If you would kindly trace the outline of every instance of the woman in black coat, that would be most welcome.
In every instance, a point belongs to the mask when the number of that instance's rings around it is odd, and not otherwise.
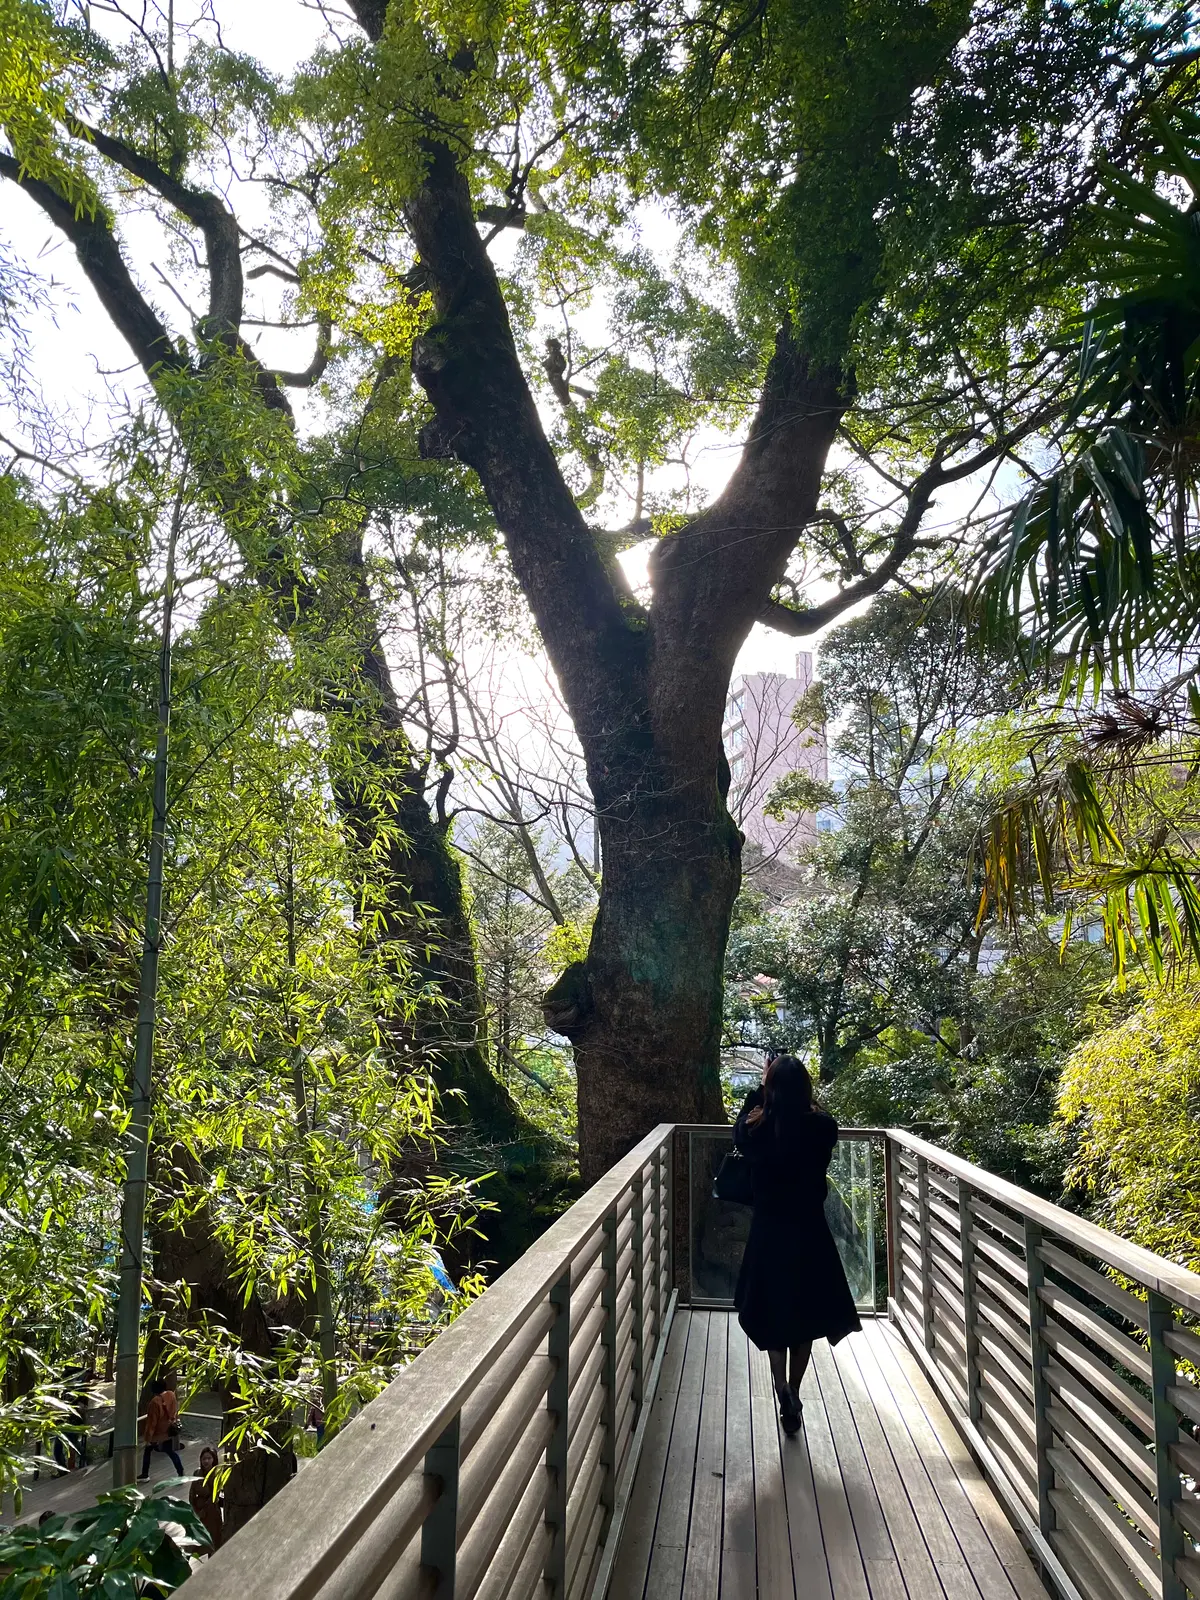
[[[734,1126],[733,1143],[749,1161],[753,1193],[753,1216],[734,1298],[740,1323],[750,1341],[768,1353],[783,1426],[790,1436],[799,1430],[802,1408],[798,1393],[815,1338],[825,1337],[832,1343],[861,1327],[851,1292],[824,1211],[828,1166],[839,1135],[835,1119],[814,1106],[811,1081],[802,1061],[785,1055],[773,1058],[766,1067],[761,1088],[751,1091]]]

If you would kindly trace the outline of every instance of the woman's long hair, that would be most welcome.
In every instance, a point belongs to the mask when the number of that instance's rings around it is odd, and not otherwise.
[[[777,1131],[790,1125],[814,1109],[812,1082],[805,1064],[794,1056],[781,1055],[773,1058],[766,1068],[763,1078],[764,1101],[762,1106],[753,1108],[746,1118],[747,1127],[756,1128],[766,1122],[774,1125]]]

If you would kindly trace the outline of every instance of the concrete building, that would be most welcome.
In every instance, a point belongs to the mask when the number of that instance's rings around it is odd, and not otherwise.
[[[818,820],[815,812],[786,816],[782,822],[763,815],[763,805],[778,779],[799,770],[822,782],[828,782],[828,756],[824,727],[800,728],[793,719],[793,710],[812,684],[813,662],[811,652],[798,653],[794,677],[771,673],[750,674],[733,680],[727,702],[723,738],[731,770],[730,809],[759,860],[790,865],[799,850],[817,836]]]

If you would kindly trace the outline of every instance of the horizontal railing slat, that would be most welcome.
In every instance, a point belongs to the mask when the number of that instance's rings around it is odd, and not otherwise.
[[[1062,1406],[1052,1404],[1049,1409],[1052,1428],[1080,1460],[1116,1503],[1137,1520],[1138,1526],[1153,1548],[1158,1549],[1157,1506],[1152,1497],[1153,1483],[1147,1488],[1139,1484],[1074,1416]]]
[[[528,1324],[583,1245],[590,1243],[616,1205],[622,1214],[632,1205],[631,1185],[671,1136],[671,1124],[660,1125],[546,1230],[530,1249],[416,1357],[388,1387],[324,1447],[318,1459],[263,1508],[248,1527],[204,1563],[187,1581],[184,1600],[222,1600],[244,1591],[261,1600],[310,1600],[336,1575],[421,1465],[426,1454]],[[346,1600],[356,1592],[344,1587]]]
[[[1039,1223],[1047,1230],[1180,1305],[1200,1315],[1200,1277],[1104,1229],[979,1168],[966,1161],[901,1129],[889,1129],[887,1137],[917,1156],[921,1156],[1024,1217]]]
[[[1200,1531],[1200,1499],[1189,1487],[1200,1473],[1200,1386],[1190,1375],[1200,1361],[1200,1334],[1187,1325],[1200,1310],[1200,1277],[913,1136],[897,1129],[887,1135],[892,1314],[932,1375],[1013,1516],[1060,1591],[1091,1600],[1184,1600],[1185,1560],[1192,1578],[1200,1579],[1200,1562],[1192,1553]]]

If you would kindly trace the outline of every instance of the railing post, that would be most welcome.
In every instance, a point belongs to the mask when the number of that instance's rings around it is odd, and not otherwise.
[[[611,1520],[615,1497],[616,1453],[616,1319],[617,1297],[617,1202],[614,1202],[603,1220],[604,1242],[602,1256],[605,1280],[601,1298],[605,1313],[601,1334],[603,1357],[601,1380],[603,1389],[601,1424],[603,1432],[600,1456],[602,1479],[600,1500],[605,1509],[600,1534],[601,1542],[606,1537]]]
[[[633,1180],[631,1209],[633,1294],[632,1303],[632,1397],[636,1412],[640,1412],[642,1403],[645,1350],[645,1285],[644,1262],[644,1172],[639,1172]]]
[[[1050,1498],[1053,1474],[1048,1455],[1051,1444],[1051,1432],[1048,1415],[1050,1394],[1046,1374],[1048,1351],[1044,1338],[1045,1308],[1040,1293],[1045,1281],[1044,1266],[1039,1251],[1042,1240],[1042,1228],[1027,1216],[1024,1220],[1028,1304],[1030,1321],[1030,1344],[1037,1480],[1038,1524],[1043,1537],[1048,1538],[1055,1525],[1055,1517]]]
[[[932,1354],[934,1342],[932,1265],[932,1255],[928,1187],[928,1173],[926,1157],[917,1156],[918,1220],[922,1302],[922,1321],[924,1345],[928,1353]]]
[[[677,1291],[680,1302],[685,1297],[679,1283],[679,1266],[677,1262],[678,1239],[676,1234],[674,1176],[677,1144],[679,1137],[677,1130],[673,1128],[665,1154],[664,1195],[666,1252],[667,1250],[665,1289],[663,1300],[664,1316],[672,1294]]]
[[[441,1493],[422,1525],[421,1538],[421,1564],[434,1582],[426,1591],[430,1600],[454,1600],[456,1580],[457,1522],[460,1455],[460,1434],[461,1414],[457,1414],[425,1455],[424,1474],[437,1478],[441,1484]]]
[[[664,1167],[663,1146],[659,1146],[653,1157],[651,1203],[651,1223],[653,1246],[651,1257],[653,1274],[652,1285],[655,1337],[654,1349],[655,1355],[662,1337],[664,1307],[663,1280],[662,1223],[662,1191]]]
[[[979,1342],[977,1329],[974,1231],[970,1204],[972,1190],[961,1177],[958,1182],[960,1244],[962,1255],[962,1288],[964,1315],[965,1355],[965,1371],[969,1419],[976,1424],[981,1416],[979,1361]]]
[[[885,1230],[887,1246],[887,1283],[889,1300],[898,1299],[901,1265],[899,1223],[899,1210],[896,1200],[895,1147],[890,1136],[885,1132],[884,1136],[885,1198]]]
[[[1169,1396],[1169,1390],[1178,1380],[1175,1358],[1163,1339],[1173,1320],[1173,1309],[1169,1301],[1155,1291],[1147,1290],[1149,1340],[1157,1480],[1158,1518],[1162,1569],[1161,1600],[1185,1600],[1185,1588],[1176,1571],[1176,1560],[1184,1554],[1183,1533],[1172,1509],[1181,1496],[1180,1476],[1171,1451],[1179,1437],[1178,1416]]]
[[[569,1266],[550,1292],[550,1301],[558,1310],[548,1336],[548,1353],[555,1366],[547,1394],[547,1408],[556,1420],[546,1454],[547,1486],[545,1521],[550,1531],[550,1541],[544,1568],[544,1600],[564,1600],[566,1589],[568,1456],[569,1425],[568,1402],[570,1383],[569,1359],[571,1324],[571,1271]]]

